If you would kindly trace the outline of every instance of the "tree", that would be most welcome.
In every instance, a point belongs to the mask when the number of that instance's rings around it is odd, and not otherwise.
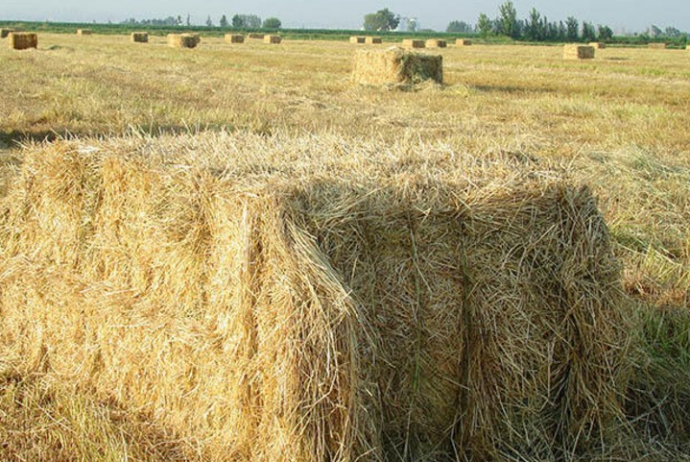
[[[263,23],[263,28],[266,29],[280,29],[282,25],[281,21],[278,18],[272,17],[265,19]]]
[[[613,31],[609,26],[603,25],[599,25],[598,28],[598,34],[599,40],[604,41],[606,41],[612,39],[614,34],[613,35]]]
[[[485,14],[481,13],[478,19],[477,28],[481,36],[485,37],[491,35],[493,31],[493,24],[490,18]]]
[[[537,8],[532,8],[530,15],[525,28],[525,36],[529,39],[535,41],[539,41],[544,39],[545,32],[540,13],[535,9]]]
[[[654,38],[659,36],[662,34],[662,30],[658,27],[656,25],[652,25],[649,29],[648,31],[648,35]]]
[[[445,32],[452,33],[459,33],[468,34],[474,32],[474,27],[471,25],[463,21],[459,21],[455,20],[450,22]]]
[[[664,34],[668,37],[673,38],[677,38],[683,36],[682,32],[678,29],[674,27],[666,27],[664,31]]]
[[[571,16],[566,19],[566,39],[571,42],[575,42],[578,41],[579,35],[579,21],[575,18]]]
[[[229,27],[229,23],[225,14],[223,14],[220,20],[219,24],[221,28],[227,28]]]
[[[400,17],[386,8],[373,13],[365,15],[363,25],[365,30],[370,31],[385,31],[394,30],[398,25],[400,21]]]
[[[211,15],[209,15],[206,21],[206,26],[209,27],[213,27],[213,22],[210,16]]]
[[[517,38],[519,37],[519,30],[517,18],[517,13],[512,1],[508,0],[499,7],[498,29],[500,34],[508,37]]]
[[[235,28],[241,28],[245,27],[243,19],[239,14],[235,14],[232,18],[232,27]]]
[[[593,24],[585,21],[583,21],[582,26],[582,40],[585,42],[591,42],[596,41],[597,36],[596,35],[596,30]]]
[[[186,26],[191,26],[191,17],[189,13],[188,12],[186,19]]]

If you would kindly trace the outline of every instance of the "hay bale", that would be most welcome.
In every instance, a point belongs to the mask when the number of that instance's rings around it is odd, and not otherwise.
[[[665,43],[650,43],[646,46],[650,49],[665,49],[667,48],[667,44]]]
[[[385,50],[360,50],[355,54],[354,61],[352,79],[355,83],[369,85],[391,84],[396,85],[407,85],[419,83],[423,81],[430,80],[439,84],[443,83],[443,67],[442,56],[424,54],[409,52],[397,47],[392,47]]]
[[[225,43],[236,44],[240,43],[238,44],[244,43],[245,39],[244,35],[238,34],[226,34],[225,37]]]
[[[7,38],[10,33],[15,32],[15,30],[13,29],[4,28],[0,28],[0,38],[5,39],[3,38]]]
[[[606,47],[605,43],[601,42],[590,42],[589,45],[590,46],[596,49],[605,49]]]
[[[131,35],[131,41],[135,43],[148,43],[149,39],[149,36],[147,32],[133,32]]]
[[[571,44],[565,44],[563,55],[564,59],[576,59],[574,60],[593,59],[595,56],[595,51],[594,47],[585,45]]]
[[[409,39],[404,39],[402,42],[402,46],[406,48],[425,48],[425,43],[423,40]]]
[[[277,35],[265,35],[264,38],[264,43],[271,44],[280,44],[282,41],[282,37],[281,37]]]
[[[19,50],[24,50],[32,48],[37,48],[38,43],[38,39],[37,34],[33,33],[17,32],[13,32],[8,35],[8,41],[10,49]]]
[[[472,41],[468,39],[457,39],[455,43],[457,47],[458,46],[468,46],[472,45]]]
[[[198,34],[192,34],[186,33],[184,34],[168,34],[167,38],[167,42],[169,47],[182,48],[196,48],[200,41]]]
[[[445,48],[447,47],[447,43],[445,40],[433,39],[427,39],[425,43],[425,47],[428,48]]]
[[[251,39],[258,39],[263,40],[264,38],[264,34],[256,33],[251,33],[247,36]]]
[[[622,291],[607,229],[590,192],[540,165],[535,167],[510,156],[474,157],[439,145],[417,153],[385,144],[357,144],[331,135],[319,140],[241,133],[57,143],[30,147],[24,154],[23,171],[0,204],[0,343],[5,361],[12,357],[18,371],[55,375],[139,415],[152,417],[157,428],[194,443],[193,454],[223,454],[229,459],[261,462],[387,460],[483,460],[561,460],[563,452],[578,454],[605,442],[612,420],[620,414],[621,373],[627,326],[620,306]]]
[[[362,44],[366,43],[366,37],[364,36],[351,36],[349,40],[350,43],[353,44]]]
[[[88,36],[92,35],[92,31],[89,29],[78,29],[76,33],[79,37]]]
[[[382,39],[381,37],[371,36],[367,36],[365,39],[365,43],[368,44],[382,44]]]

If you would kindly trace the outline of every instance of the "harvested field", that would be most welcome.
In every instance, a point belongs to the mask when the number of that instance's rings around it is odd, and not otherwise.
[[[354,83],[369,85],[383,85],[387,84],[398,85],[410,85],[429,80],[441,84],[443,83],[443,58],[439,56],[409,52],[397,47],[393,47],[385,50],[359,50],[355,55],[352,78]]]

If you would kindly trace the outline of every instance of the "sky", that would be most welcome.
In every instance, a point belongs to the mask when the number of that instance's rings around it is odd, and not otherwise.
[[[192,15],[192,23],[204,24],[209,14],[216,25],[223,13],[229,18],[235,14],[255,14],[263,18],[277,16],[286,28],[313,28],[360,29],[364,14],[387,8],[404,17],[416,18],[420,27],[443,31],[451,20],[459,20],[474,24],[482,11],[492,18],[498,15],[498,6],[505,0],[468,0],[462,1],[422,0],[332,0],[195,0],[107,0],[0,0],[0,20],[22,20],[68,22],[119,22],[128,18],[145,19]],[[553,21],[562,20],[569,16],[598,24],[607,24],[619,32],[643,31],[652,24],[664,29],[669,26],[690,32],[690,0],[659,0],[652,2],[625,0],[512,0],[520,18],[526,18],[532,6]]]

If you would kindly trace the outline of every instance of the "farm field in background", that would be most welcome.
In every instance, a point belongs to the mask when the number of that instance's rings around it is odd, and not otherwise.
[[[688,416],[681,408],[690,401],[690,167],[690,51],[616,48],[599,49],[592,61],[563,61],[561,46],[476,45],[425,51],[443,55],[445,86],[424,85],[405,91],[353,85],[351,81],[352,58],[358,48],[387,47],[391,45],[354,45],[346,42],[285,40],[280,46],[249,39],[243,44],[226,44],[222,38],[202,36],[200,47],[191,51],[166,47],[165,37],[151,36],[149,44],[133,44],[126,36],[39,34],[39,49],[16,53],[0,42],[0,197],[5,195],[21,166],[24,155],[20,146],[64,137],[161,136],[207,132],[247,132],[265,137],[335,137],[348,142],[417,153],[440,148],[477,157],[506,156],[559,172],[590,187],[607,222],[638,328],[633,382],[665,397],[673,386],[676,401],[669,400],[653,411],[668,417]],[[73,396],[52,377],[28,377],[4,372],[0,387],[0,441],[16,460],[65,460],[47,454],[78,455],[77,460],[120,460],[125,453],[133,460],[194,460],[195,442],[180,441],[142,416],[128,414],[83,392]],[[666,448],[660,448],[652,460],[664,460]]]

